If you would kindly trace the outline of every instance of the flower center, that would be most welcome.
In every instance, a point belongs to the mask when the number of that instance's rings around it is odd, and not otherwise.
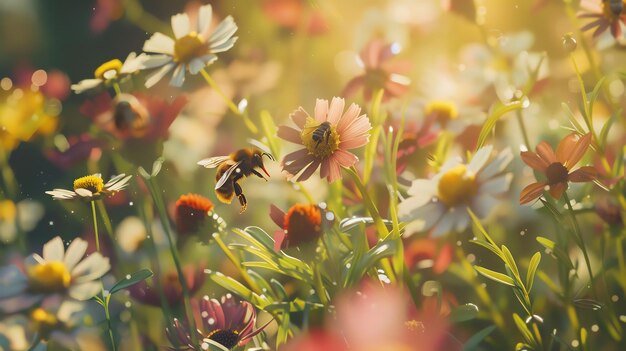
[[[73,186],[75,191],[80,188],[89,190],[94,194],[98,194],[103,190],[104,184],[102,178],[96,175],[90,175],[75,179]]]
[[[283,243],[283,247],[297,247],[303,243],[310,242],[317,239],[321,234],[322,215],[319,207],[315,205],[305,204],[296,204],[290,208],[286,215],[285,215],[283,227],[286,233],[286,239]]]
[[[566,167],[565,167],[559,162],[554,162],[547,167],[545,172],[549,185],[552,185],[563,182],[567,182],[568,175],[569,173]]]
[[[55,315],[48,312],[42,308],[37,308],[31,312],[31,319],[34,323],[39,334],[41,336],[45,339],[47,339],[50,333],[58,324],[58,320]]]
[[[426,105],[424,111],[426,116],[432,116],[436,119],[442,124],[446,124],[448,122],[457,118],[458,116],[458,111],[455,104],[450,101],[432,101]]]
[[[366,86],[375,90],[384,88],[387,81],[389,77],[388,73],[382,69],[378,68],[367,68],[365,74],[365,84]]]
[[[174,60],[177,62],[181,62],[185,63],[190,61],[191,59],[202,56],[208,52],[208,47],[204,41],[201,35],[195,32],[190,32],[190,33],[176,40],[174,47]]]
[[[438,197],[446,206],[451,207],[466,202],[472,198],[477,192],[477,186],[474,175],[468,173],[465,165],[459,165],[447,171],[440,179],[438,185]]]
[[[60,291],[69,287],[71,280],[71,275],[67,270],[64,263],[59,261],[52,261],[33,266],[29,268],[27,273],[31,288],[36,291],[51,292]]]
[[[117,76],[122,67],[122,62],[118,59],[114,59],[109,61],[102,64],[96,69],[94,74],[96,78],[101,79],[111,79]]]
[[[230,350],[238,344],[239,340],[239,332],[232,330],[228,329],[228,330],[217,329],[210,333],[207,338],[216,342],[220,344]]]
[[[417,332],[422,333],[425,331],[425,327],[423,323],[419,321],[414,320],[410,320],[405,322],[405,326],[409,331],[413,332]]]
[[[319,159],[324,159],[332,155],[339,148],[339,135],[336,130],[336,127],[327,122],[321,123],[310,117],[308,117],[301,134],[301,139],[303,144],[312,155]]]

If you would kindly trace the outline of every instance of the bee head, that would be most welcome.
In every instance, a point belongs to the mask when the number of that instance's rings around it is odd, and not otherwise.
[[[270,176],[268,172],[264,166],[263,160],[263,156],[267,156],[269,160],[274,160],[274,158],[271,154],[264,152],[260,150],[255,150],[255,151],[252,158],[252,163],[254,167],[257,167],[262,169],[269,178]]]

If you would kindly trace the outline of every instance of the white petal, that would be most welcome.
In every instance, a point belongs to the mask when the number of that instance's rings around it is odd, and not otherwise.
[[[109,259],[104,257],[98,253],[93,253],[76,265],[72,271],[71,270],[71,275],[74,281],[79,284],[97,279],[103,276],[110,268]]]
[[[173,62],[173,57],[169,55],[163,54],[158,54],[152,55],[142,54],[136,60],[134,64],[136,64],[139,70],[156,68],[167,64]]]
[[[82,197],[92,197],[93,195],[93,194],[90,190],[82,188],[78,188],[75,190],[76,194],[77,194]]]
[[[74,198],[78,196],[75,192],[63,189],[54,189],[54,190],[44,192],[47,194],[53,196],[53,199],[58,200],[70,199]]]
[[[173,39],[161,33],[157,32],[152,35],[144,44],[143,51],[153,53],[166,54],[172,56],[174,53],[174,43],[175,43]]]
[[[170,71],[175,67],[175,63],[171,62],[150,75],[147,79],[145,83],[146,88],[149,88],[153,86],[158,82]]]
[[[203,34],[207,32],[208,32],[212,19],[212,6],[209,4],[202,6],[199,8],[198,15],[198,21],[197,32]]]
[[[64,260],[65,266],[68,271],[72,271],[75,266],[82,258],[87,250],[88,244],[86,241],[80,238],[75,238],[67,249]]]
[[[104,186],[104,188],[108,188],[123,178],[126,175],[123,173],[112,177]]]
[[[175,15],[171,17],[171,23],[174,34],[177,39],[178,39],[190,33],[190,21],[188,15],[184,13],[180,13]]]
[[[429,201],[435,193],[436,184],[429,179],[416,179],[412,181],[411,187],[407,191],[409,195],[418,197],[420,196],[424,196],[424,193],[428,195]]]
[[[84,283],[72,285],[69,289],[68,294],[73,298],[80,301],[85,301],[91,298],[100,292],[101,288],[101,283],[92,281]]]
[[[497,157],[481,170],[478,174],[477,179],[479,182],[490,178],[504,171],[513,159],[513,155],[510,148],[506,148],[506,149],[500,152]]]
[[[454,231],[456,225],[461,215],[463,214],[459,208],[456,208],[449,211],[442,216],[440,221],[436,225],[432,233],[433,237],[439,237]]]
[[[438,202],[430,202],[422,206],[415,206],[412,201],[403,201],[399,206],[399,213],[401,220],[406,222],[410,221],[414,221],[415,228],[419,231],[425,231],[432,227],[446,211],[446,207],[442,204]]]
[[[457,218],[457,220],[455,228],[456,232],[461,232],[465,230],[468,226],[470,222],[470,217],[468,213],[467,212],[466,208],[463,208],[459,214]]]
[[[195,58],[189,62],[189,72],[194,75],[198,73],[201,69],[205,67],[205,62],[200,58]]]
[[[18,221],[19,225],[22,230],[28,231],[32,230],[43,216],[45,212],[43,205],[36,201],[27,199],[21,201],[17,204],[18,212]]]
[[[489,195],[483,194],[475,197],[472,203],[471,208],[478,218],[481,219],[485,218],[491,213],[492,209],[496,207],[499,201]]]
[[[492,145],[484,146],[475,153],[470,162],[467,168],[472,174],[476,174],[482,169],[489,159],[490,156],[493,149]]]
[[[479,190],[478,188],[478,193],[483,194],[487,194],[496,195],[504,193],[509,190],[509,189],[513,176],[510,172],[507,174],[493,178],[481,184]]]
[[[176,68],[169,83],[172,86],[177,87],[181,87],[184,82],[185,78],[185,69],[186,65],[185,64],[181,64],[176,67]]]
[[[63,241],[59,236],[57,236],[46,243],[43,247],[43,259],[46,261],[58,261],[62,262],[64,258],[64,254],[65,250],[64,246]]]
[[[86,91],[96,88],[102,84],[104,80],[100,79],[84,79],[86,80],[82,80],[76,84],[71,85],[71,88],[75,93],[80,94]]]

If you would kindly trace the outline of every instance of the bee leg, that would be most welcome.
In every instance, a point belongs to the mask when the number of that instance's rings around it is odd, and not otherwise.
[[[234,182],[233,183],[234,189],[236,196],[237,196],[240,203],[241,207],[240,213],[243,213],[247,208],[247,200],[240,185],[238,183]]]
[[[267,181],[269,180],[267,179],[259,172],[253,169],[252,172],[252,173],[258,177],[263,179]]]

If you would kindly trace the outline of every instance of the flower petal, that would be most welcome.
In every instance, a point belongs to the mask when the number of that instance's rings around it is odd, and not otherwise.
[[[279,126],[278,130],[277,131],[277,136],[280,138],[292,143],[298,144],[302,145],[302,138],[300,132],[293,128],[286,126]]]
[[[344,110],[345,104],[345,100],[342,98],[337,97],[333,97],[332,102],[331,100],[330,107],[328,113],[327,121],[331,123],[332,125],[336,125],[342,116]]]
[[[71,273],[73,280],[78,284],[91,281],[99,278],[103,276],[110,268],[109,259],[104,257],[99,253],[96,252],[91,254],[75,266]]]
[[[100,292],[101,288],[100,282],[92,281],[78,284],[73,284],[69,289],[68,294],[73,298],[80,301],[84,301],[88,300],[93,297]]]
[[[148,76],[145,85],[146,88],[150,88],[160,81],[163,77],[173,69],[176,65],[174,62],[170,62],[170,63],[165,65],[155,72]]]
[[[180,87],[183,85],[185,78],[185,71],[186,65],[184,64],[179,64],[174,71],[169,83],[172,86],[176,87]]]
[[[54,261],[62,262],[64,258],[65,248],[62,240],[58,235],[56,237],[47,242],[43,247],[43,256],[44,260],[49,262]]]
[[[303,129],[306,123],[306,120],[309,116],[307,112],[301,107],[300,107],[289,115],[290,119],[295,123],[298,128]]]
[[[510,148],[506,148],[500,152],[497,156],[478,173],[477,178],[479,182],[485,181],[503,172],[504,172],[505,168],[510,164],[513,159],[513,155]]]
[[[339,134],[354,122],[360,116],[361,109],[358,105],[353,103],[348,108],[339,121],[337,125],[337,130]]]
[[[549,186],[549,192],[551,196],[558,200],[560,199],[562,195],[568,187],[568,184],[565,182],[560,182]]]
[[[209,3],[208,5],[201,6],[198,11],[197,33],[206,33],[209,31],[212,19],[212,7]]]
[[[340,164],[333,159],[329,159],[329,166],[330,170],[327,179],[329,183],[333,183],[333,182],[342,178],[341,175],[341,169]]]
[[[184,13],[180,13],[175,15],[171,17],[171,24],[175,37],[178,39],[190,33],[190,20],[188,15]]]
[[[591,142],[592,135],[593,134],[589,133],[581,137],[580,137],[571,150],[566,160],[564,160],[563,165],[569,170],[579,162],[584,155],[588,148]]]
[[[284,222],[285,212],[280,209],[276,206],[272,204],[270,207],[270,217],[274,222],[275,224],[281,228],[284,226]]]
[[[542,142],[537,145],[536,150],[537,153],[547,164],[551,164],[557,161],[554,152],[552,148],[549,144],[545,142]]]
[[[75,266],[83,257],[87,249],[88,245],[87,241],[80,238],[75,238],[72,242],[68,248],[67,248],[64,260],[64,263],[68,271],[72,271]]]
[[[520,154],[523,162],[527,164],[531,168],[540,172],[544,172],[549,165],[545,160],[535,153],[529,151],[525,151]]]
[[[26,290],[28,285],[27,282],[28,282],[27,278],[21,270],[17,266],[13,265],[8,265],[0,268],[0,300],[12,296],[19,294]]]
[[[174,47],[175,41],[171,38],[159,32],[156,32],[145,42],[143,47],[143,51],[151,53],[165,54],[173,57],[174,51]]]
[[[491,145],[487,145],[478,150],[473,156],[468,165],[467,170],[472,174],[476,174],[482,169],[489,159],[491,155],[493,148]]]
[[[478,193],[482,193],[496,195],[501,194],[507,192],[510,186],[513,176],[510,172],[507,174],[493,178],[481,184],[479,188]]]
[[[324,122],[327,120],[328,110],[329,109],[328,100],[322,99],[317,99],[316,101],[315,110],[314,112],[316,121],[320,122]]]
[[[536,182],[538,183],[533,183],[527,186],[521,191],[520,196],[520,201],[519,199],[521,205],[528,203],[540,197],[543,193],[547,184],[543,182]]]
[[[575,182],[588,182],[592,181],[597,178],[598,172],[594,167],[590,166],[585,166],[576,170],[568,175],[568,181]]]
[[[401,220],[407,222],[411,221],[414,229],[421,232],[429,229],[443,216],[447,208],[440,202],[436,202],[430,201],[426,204],[422,204],[411,197],[409,197],[399,204],[398,209]]]
[[[559,163],[565,164],[568,159],[573,151],[578,140],[576,133],[571,133],[564,138],[560,141],[557,147],[556,154],[556,158]]]
[[[304,170],[301,174],[297,179],[298,182],[307,180],[315,171],[319,166],[320,164],[320,160],[314,159],[314,161],[307,167]]]

